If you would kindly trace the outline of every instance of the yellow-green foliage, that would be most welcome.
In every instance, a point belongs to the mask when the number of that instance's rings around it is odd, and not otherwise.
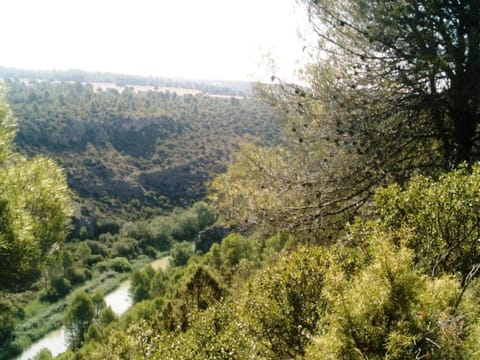
[[[261,147],[247,143],[243,143],[236,155],[236,161],[228,166],[227,172],[216,177],[210,187],[212,199],[227,221],[244,221],[256,224],[262,220],[262,214],[274,213],[287,204],[291,205],[294,200],[289,193],[282,192],[283,183],[277,184],[279,188],[274,188],[277,183],[272,183],[272,177],[280,180],[289,177],[291,169],[285,159],[287,152],[279,147],[271,148]]]
[[[328,305],[325,312],[319,321],[318,331],[307,352],[308,359],[404,359],[417,357],[424,359],[459,359],[466,358],[463,343],[469,336],[468,324],[473,323],[478,316],[478,298],[471,290],[463,293],[458,280],[448,275],[433,279],[416,269],[414,251],[403,245],[395,245],[395,238],[390,234],[381,232],[374,225],[370,225],[373,230],[367,244],[361,251],[364,255],[360,256],[365,264],[349,276],[343,271],[340,264],[330,270],[325,278],[324,292]],[[349,235],[355,237],[355,233]],[[365,233],[359,235],[365,237]]]
[[[415,250],[416,261],[431,275],[460,273],[462,277],[462,282],[467,281],[468,274],[476,271],[474,267],[480,263],[480,244],[478,240],[480,236],[480,164],[476,164],[469,168],[464,167],[443,175],[436,181],[430,178],[419,176],[412,179],[404,191],[396,183],[376,193],[376,207],[384,225],[390,230],[407,229],[413,230],[413,235],[408,242],[408,246]]]
[[[249,323],[252,335],[258,340],[258,346],[262,347],[267,357],[290,358],[303,354],[310,337],[315,333],[317,322],[323,311],[323,295],[324,277],[329,265],[328,255],[323,248],[304,248],[299,251],[284,256],[274,265],[267,268],[254,278],[246,296],[245,307],[245,313]]]
[[[166,274],[167,291],[161,301],[144,304],[152,313],[139,314],[126,332],[113,333],[104,346],[92,347],[91,355],[108,358],[196,359],[416,359],[479,359],[480,282],[475,271],[475,242],[470,233],[476,229],[474,220],[476,215],[460,209],[465,202],[476,208],[478,166],[473,166],[471,170],[461,169],[438,179],[414,178],[404,191],[394,185],[377,193],[378,219],[359,219],[346,229],[340,243],[328,247],[294,246],[297,239],[291,235],[281,234],[262,241],[260,247],[251,242],[256,236],[244,237],[237,234],[228,235],[220,245],[215,244],[204,257],[194,256],[187,266]],[[454,233],[461,237],[469,246],[462,242],[448,254],[471,267],[467,275],[447,261],[438,273],[428,267],[436,258],[424,258],[419,255],[431,255],[432,247],[445,252],[446,235]],[[237,274],[248,264],[254,271]],[[445,230],[446,223],[459,227],[449,232]]]
[[[336,246],[329,249],[306,247],[281,256],[276,263],[268,266],[254,275],[234,297],[214,298],[206,307],[200,305],[207,286],[195,280],[199,267],[180,290],[175,301],[161,311],[150,305],[150,312],[138,317],[126,332],[114,330],[104,345],[92,346],[85,354],[85,358],[220,359],[285,359],[296,358],[319,359],[408,359],[417,357],[425,359],[475,359],[478,354],[479,284],[474,280],[466,290],[461,288],[460,282],[450,275],[432,278],[416,268],[414,252],[403,244],[397,244],[397,235],[384,232],[377,222],[351,228],[348,239],[361,238],[364,244],[353,247]],[[177,317],[171,327],[160,325],[170,318]]]
[[[10,153],[14,137],[15,136],[16,122],[10,109],[6,102],[3,85],[0,88],[0,163],[4,162]]]
[[[71,210],[69,192],[63,172],[52,160],[40,157],[28,160],[13,151],[14,120],[3,96],[3,89],[0,89],[0,187],[2,191],[0,197],[0,261],[2,265],[0,269],[0,288],[19,288],[35,279],[38,275],[46,256],[54,244],[64,239],[66,227],[70,220]]]

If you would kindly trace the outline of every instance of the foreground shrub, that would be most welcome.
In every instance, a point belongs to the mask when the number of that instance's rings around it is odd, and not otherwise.
[[[464,168],[442,175],[437,181],[426,177],[414,177],[403,191],[400,186],[395,184],[379,191],[376,196],[376,207],[383,224],[390,230],[409,229],[414,230],[413,236],[409,238],[408,246],[415,251],[415,260],[425,271],[433,276],[444,274],[460,274],[463,286],[471,273],[479,271],[476,265],[480,263],[480,220],[480,164],[476,164],[470,169]]]

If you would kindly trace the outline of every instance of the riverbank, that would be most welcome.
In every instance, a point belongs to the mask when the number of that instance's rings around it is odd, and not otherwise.
[[[22,351],[30,347],[36,342],[52,332],[61,328],[66,308],[73,293],[78,290],[83,290],[89,293],[93,293],[97,291],[107,294],[111,292],[130,277],[131,273],[119,273],[111,271],[100,274],[77,288],[70,294],[66,297],[54,303],[48,303],[42,302],[37,298],[28,303],[25,308],[26,319],[15,327],[15,339],[14,343],[15,347]],[[152,262],[151,258],[145,257],[140,257],[130,262],[133,271],[149,264],[156,268],[163,267],[168,265],[169,257],[163,252],[158,259]]]

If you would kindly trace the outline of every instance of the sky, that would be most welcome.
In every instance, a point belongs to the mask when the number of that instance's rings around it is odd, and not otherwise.
[[[220,80],[263,80],[273,74],[292,79],[296,70],[305,63],[305,53],[306,39],[310,39],[306,13],[295,0],[44,0],[1,0],[0,5],[1,18],[0,25],[0,66],[39,70],[51,70],[80,69],[88,71],[114,72],[138,75]]]

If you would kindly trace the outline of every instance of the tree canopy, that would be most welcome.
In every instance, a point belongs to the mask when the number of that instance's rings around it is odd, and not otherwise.
[[[435,0],[407,1],[369,1],[365,0],[331,1],[308,1],[313,25],[320,39],[319,44],[326,58],[320,61],[310,74],[314,95],[319,96],[329,115],[340,122],[339,130],[350,130],[358,141],[356,148],[371,155],[381,136],[396,145],[392,150],[402,151],[403,155],[395,160],[408,161],[406,150],[421,150],[439,153],[434,164],[448,169],[464,162],[470,163],[478,159],[478,140],[480,77],[480,6],[476,1],[468,0],[453,1]],[[391,151],[386,151],[389,157],[396,154]]]
[[[8,106],[5,101],[3,89],[0,89],[0,186],[2,190],[0,197],[0,261],[2,265],[0,269],[0,289],[19,289],[36,279],[46,257],[54,244],[64,239],[71,213],[69,192],[63,172],[52,160],[41,157],[28,160],[14,151],[13,146],[13,140],[15,133],[15,121]]]
[[[66,328],[66,338],[70,347],[74,349],[80,347],[83,342],[88,329],[90,325],[93,321],[95,316],[95,308],[91,297],[82,290],[74,295],[72,300],[67,310],[67,313],[64,319],[64,324]]]
[[[222,171],[237,147],[236,143],[240,137],[249,137],[266,144],[278,141],[280,128],[270,108],[250,98],[185,94],[179,95],[173,91],[138,91],[131,87],[101,89],[90,84],[63,82],[6,80],[8,100],[12,110],[18,121],[18,132],[15,139],[19,151],[25,154],[43,154],[51,157],[64,168],[70,188],[79,196],[73,198],[81,204],[75,214],[77,231],[85,224],[89,237],[96,231],[90,224],[95,217],[104,220],[131,221],[163,214],[177,206],[188,207],[206,195],[203,183]]]
[[[317,230],[335,223],[341,224],[369,202],[376,187],[386,185],[393,181],[403,184],[413,175],[419,173],[436,176],[465,162],[470,165],[479,159],[480,77],[480,9],[474,1],[460,1],[424,0],[420,1],[314,0],[307,2],[311,23],[318,36],[313,61],[304,71],[304,85],[289,83],[273,77],[274,84],[257,86],[256,93],[283,113],[287,142],[280,151],[256,150],[253,154],[242,149],[235,164],[228,171],[226,177],[236,181],[227,188],[234,191],[237,184],[243,187],[241,204],[247,203],[252,212],[247,221],[276,227]],[[228,198],[218,199],[227,213],[240,208],[232,195],[228,205]],[[213,190],[224,189],[221,181],[216,181]],[[257,206],[257,199],[266,199],[264,206]],[[254,197],[245,194],[255,193]]]

